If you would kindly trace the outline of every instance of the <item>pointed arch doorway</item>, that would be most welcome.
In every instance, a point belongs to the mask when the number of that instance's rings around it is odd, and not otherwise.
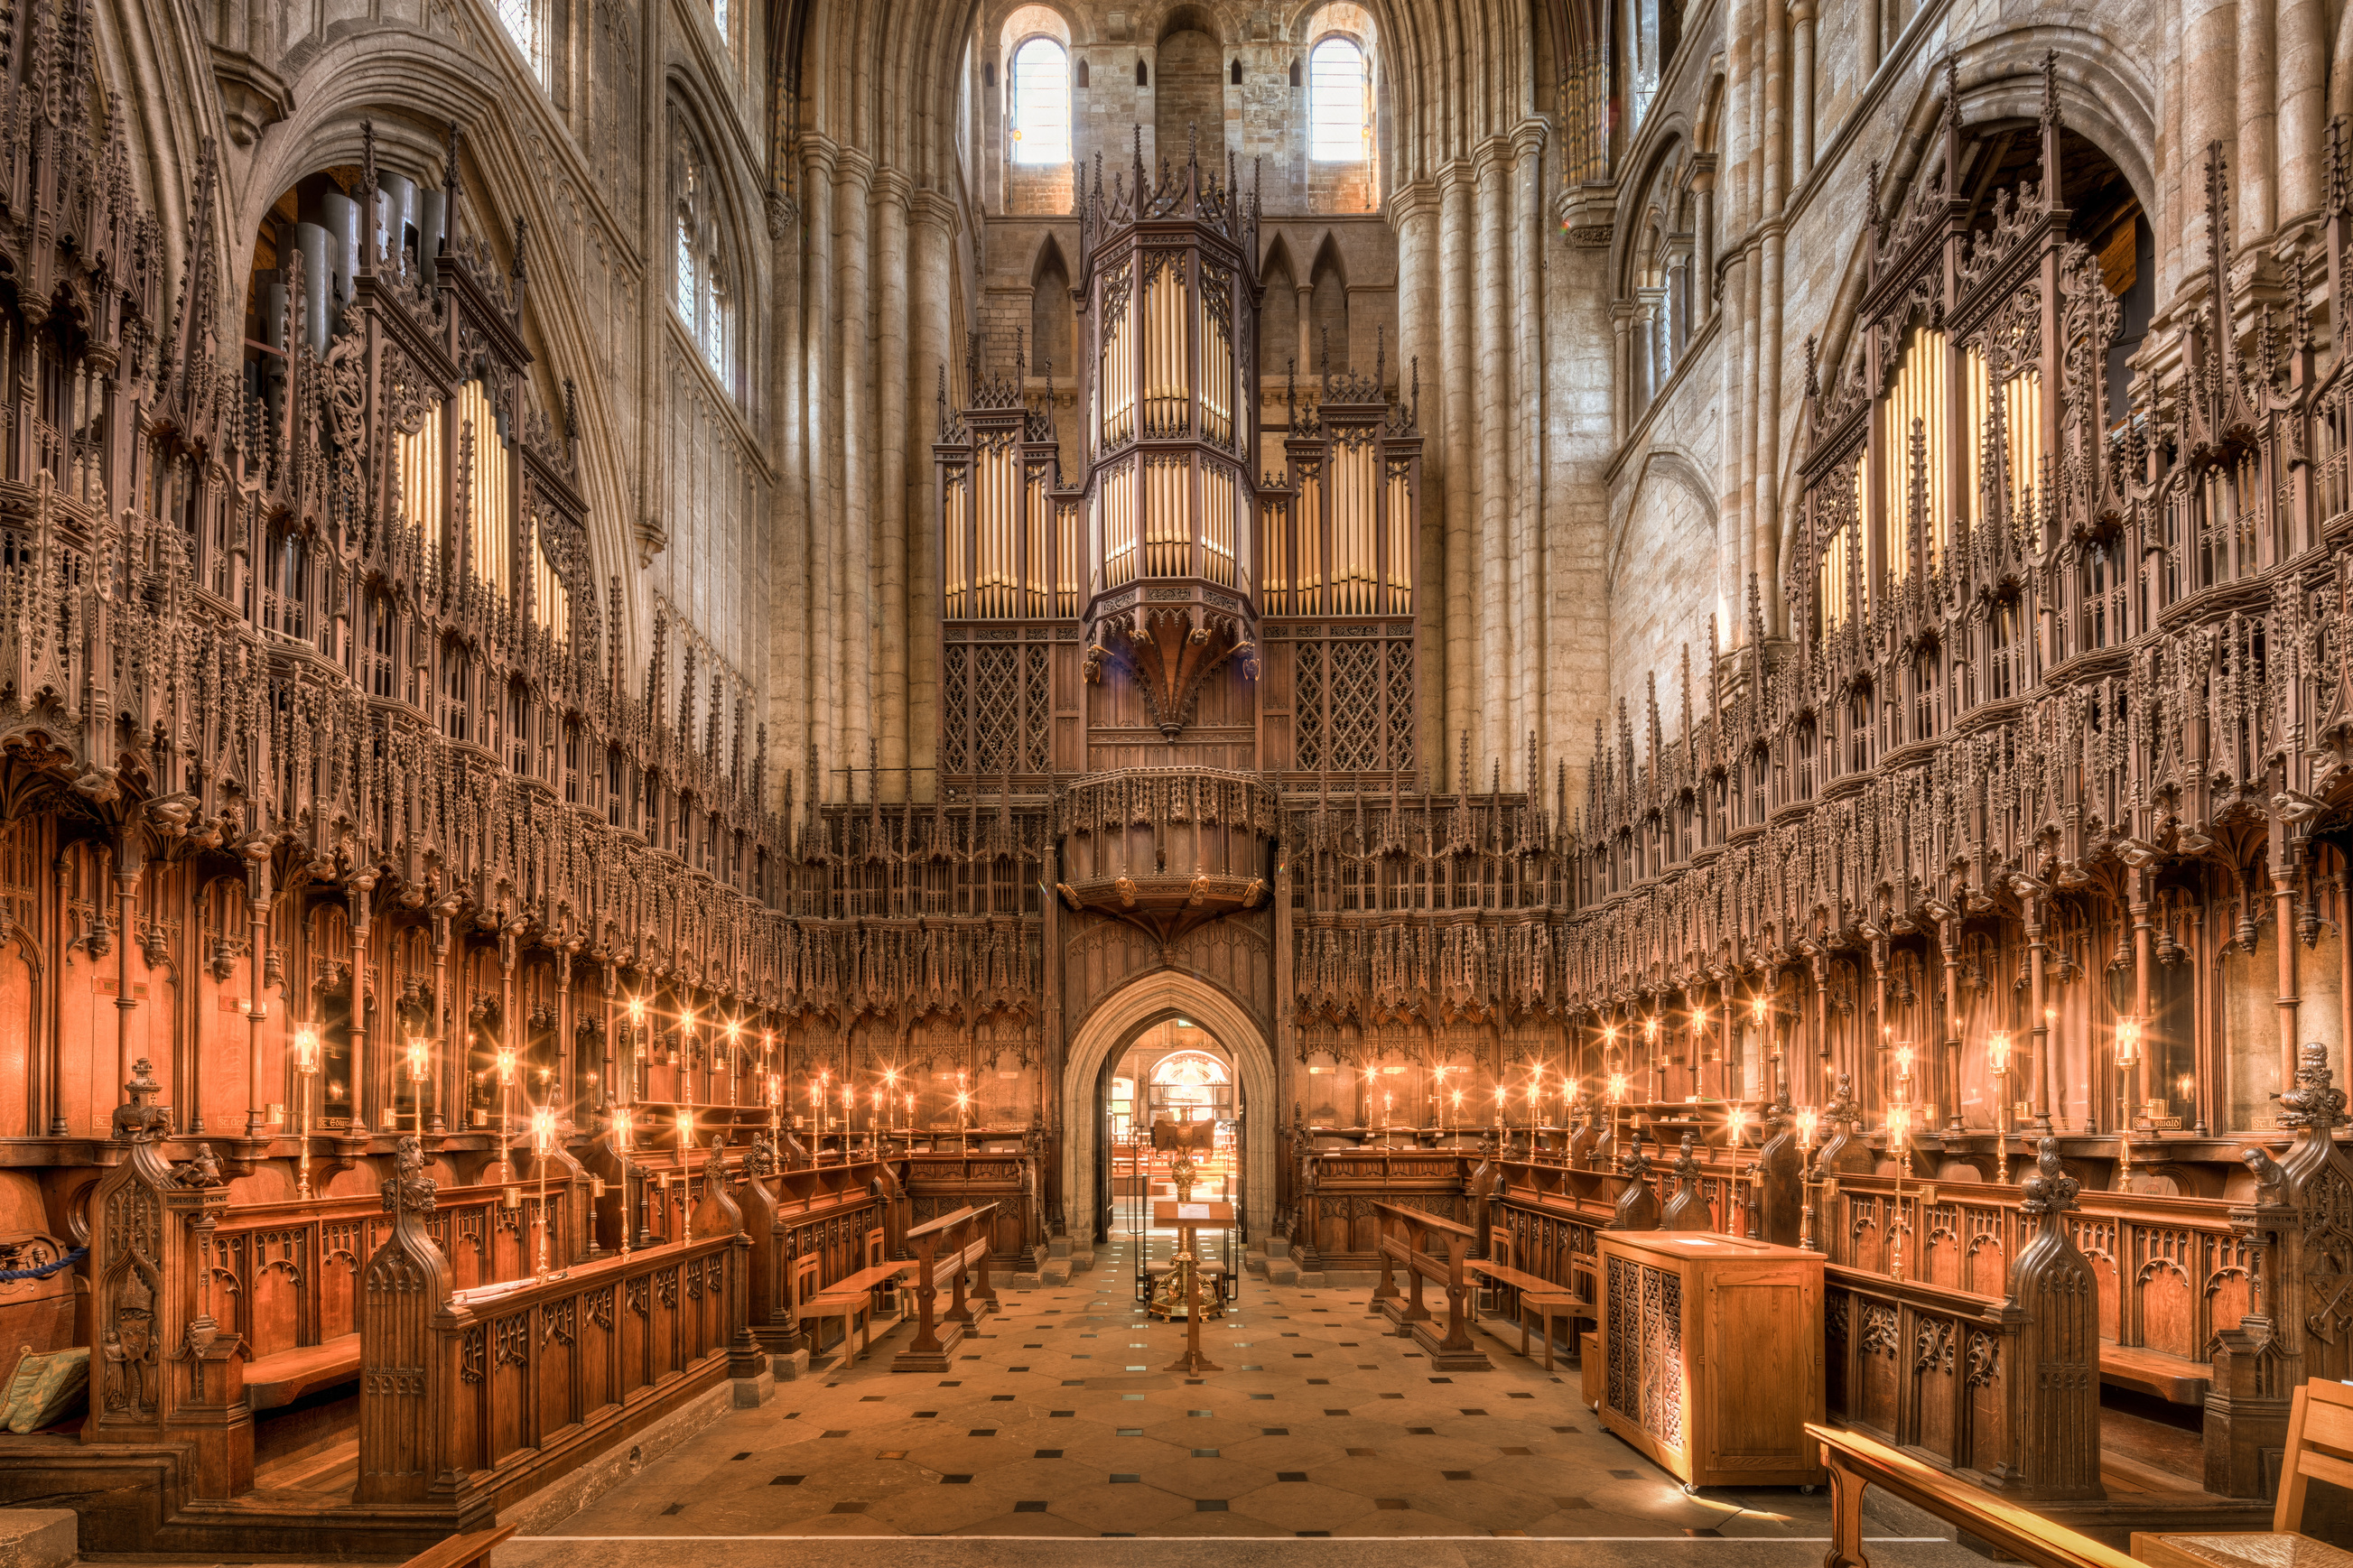
[[[1108,1157],[1109,1089],[1113,1066],[1140,1035],[1160,1022],[1181,1017],[1198,1025],[1229,1053],[1234,1066],[1240,1167],[1240,1210],[1247,1236],[1262,1237],[1269,1230],[1275,1198],[1274,1137],[1279,1121],[1274,1060],[1262,1029],[1229,994],[1203,979],[1178,972],[1161,971],[1133,981],[1097,1005],[1075,1030],[1066,1059],[1062,1098],[1064,1129],[1063,1210],[1075,1237],[1101,1236],[1110,1204]]]

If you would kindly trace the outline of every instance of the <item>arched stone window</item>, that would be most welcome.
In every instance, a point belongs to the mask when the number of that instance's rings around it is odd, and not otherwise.
[[[1317,43],[1310,57],[1309,87],[1310,158],[1318,162],[1358,161],[1368,156],[1372,133],[1368,88],[1369,79],[1363,50],[1352,40],[1335,36]]]
[[[732,394],[737,386],[736,347],[737,305],[719,195],[709,166],[675,110],[670,121],[672,305],[680,321],[705,363]]]
[[[1009,114],[1014,162],[1025,164],[1062,164],[1071,159],[1071,77],[1067,54],[1057,41],[1044,37],[1031,37],[1016,49],[1010,74]]]

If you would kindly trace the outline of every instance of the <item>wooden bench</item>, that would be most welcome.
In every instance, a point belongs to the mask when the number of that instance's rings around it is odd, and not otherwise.
[[[2101,1382],[2148,1394],[2175,1404],[2202,1407],[2211,1383],[2211,1364],[2141,1347],[2124,1347],[2103,1343],[2099,1352]]]
[[[306,1395],[345,1383],[356,1382],[361,1373],[361,1336],[355,1331],[317,1345],[298,1347],[253,1359],[245,1369],[244,1385],[250,1408],[256,1413],[290,1405]]]
[[[1373,1300],[1374,1308],[1398,1325],[1398,1334],[1411,1337],[1421,1347],[1433,1371],[1493,1371],[1493,1363],[1470,1337],[1470,1288],[1465,1277],[1469,1252],[1477,1236],[1469,1226],[1402,1205],[1377,1203],[1372,1206],[1380,1230],[1377,1247],[1382,1271]],[[1442,1285],[1447,1294],[1447,1322],[1442,1336],[1422,1298],[1425,1279]],[[1409,1295],[1401,1299],[1393,1269],[1403,1264],[1409,1282]],[[1442,1260],[1427,1248],[1433,1238],[1446,1248]]]
[[[2135,1531],[2129,1539],[2132,1559],[2157,1568],[2211,1568],[2238,1562],[2255,1568],[2284,1563],[2341,1560],[2343,1553],[2301,1533],[2309,1483],[2315,1478],[2340,1488],[2353,1487],[2353,1386],[2316,1378],[2295,1389],[2272,1531],[2226,1534],[2205,1532],[2179,1536]]]
[[[987,1273],[991,1222],[998,1205],[993,1204],[967,1205],[908,1230],[904,1240],[913,1256],[917,1330],[907,1348],[893,1358],[892,1372],[945,1372],[952,1366],[954,1352],[973,1320],[975,1303],[983,1313],[996,1309],[997,1302]],[[944,1281],[952,1284],[952,1302],[945,1315],[934,1311],[940,1285]]]
[[[875,1294],[896,1281],[914,1266],[910,1260],[871,1267],[840,1279],[796,1308],[796,1321],[825,1321],[838,1317],[843,1321],[838,1371],[864,1357],[877,1333],[887,1332],[902,1320],[895,1315],[878,1330],[875,1325]],[[813,1359],[820,1348],[814,1334],[809,1346]]]
[[[1573,1324],[1580,1319],[1599,1321],[1593,1303],[1552,1281],[1493,1262],[1472,1258],[1465,1268],[1512,1292],[1515,1299],[1512,1318],[1520,1328],[1520,1355],[1529,1355],[1529,1314],[1537,1313],[1542,1325],[1543,1363],[1547,1372],[1553,1368],[1552,1323],[1564,1319]],[[1504,1337],[1493,1319],[1484,1323],[1489,1331]]]

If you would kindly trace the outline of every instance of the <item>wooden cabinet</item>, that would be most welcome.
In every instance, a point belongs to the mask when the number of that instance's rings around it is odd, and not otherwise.
[[[1824,1420],[1823,1257],[1817,1253],[1729,1237],[1690,1233],[1605,1231],[1598,1234],[1602,1391],[1599,1414],[1605,1426],[1693,1488],[1734,1485],[1810,1485],[1823,1480],[1817,1447],[1805,1437],[1804,1423]]]

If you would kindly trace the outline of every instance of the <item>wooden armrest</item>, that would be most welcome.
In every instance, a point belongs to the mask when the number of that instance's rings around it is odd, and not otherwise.
[[[486,1560],[494,1549],[516,1533],[517,1526],[508,1525],[450,1538],[407,1560],[403,1568],[469,1568]]]

